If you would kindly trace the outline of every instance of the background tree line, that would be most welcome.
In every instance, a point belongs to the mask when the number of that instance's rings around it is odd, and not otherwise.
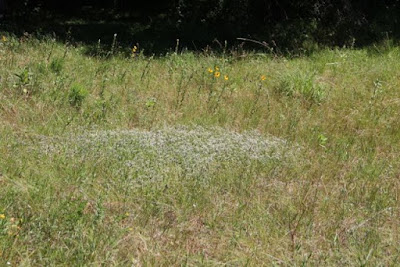
[[[64,17],[82,17],[89,20],[93,19],[135,21],[135,20],[152,21],[152,27],[156,26],[158,32],[169,33],[173,36],[178,36],[185,40],[194,40],[204,43],[210,42],[216,38],[220,40],[234,40],[238,37],[267,41],[265,46],[293,49],[317,44],[332,45],[361,45],[378,41],[383,38],[397,38],[399,34],[400,0],[251,0],[178,0],[160,1],[150,0],[146,1],[112,0],[72,0],[66,1],[44,0],[0,0],[0,12],[7,14],[6,20],[26,23],[32,25],[32,19],[35,15],[43,18],[44,14],[47,18]]]

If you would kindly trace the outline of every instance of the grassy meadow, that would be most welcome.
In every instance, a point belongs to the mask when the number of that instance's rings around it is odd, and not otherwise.
[[[271,266],[398,266],[400,262],[400,48],[389,42],[363,49],[327,49],[307,55],[292,58],[234,50],[216,54],[211,51],[194,52],[173,52],[161,57],[144,56],[140,49],[126,50],[113,46],[108,51],[92,50],[90,56],[86,47],[60,43],[50,38],[40,40],[27,36],[18,39],[5,34],[0,43],[0,266]]]

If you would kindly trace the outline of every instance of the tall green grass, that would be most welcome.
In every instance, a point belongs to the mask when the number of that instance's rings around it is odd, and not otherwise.
[[[366,49],[329,49],[293,59],[251,53],[216,55],[197,53],[171,53],[161,58],[145,57],[137,50],[130,58],[114,47],[111,56],[86,56],[84,47],[60,44],[51,39],[18,38],[8,37],[0,46],[0,264],[15,266],[62,265],[69,266],[96,265],[319,265],[394,266],[399,264],[400,137],[400,49],[396,46],[377,46]]]

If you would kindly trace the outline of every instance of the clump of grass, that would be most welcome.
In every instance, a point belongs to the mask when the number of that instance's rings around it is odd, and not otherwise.
[[[80,108],[83,102],[89,94],[87,90],[83,85],[75,83],[75,84],[72,85],[69,92],[68,97],[69,102],[73,107]]]
[[[60,74],[62,71],[64,67],[64,58],[56,57],[51,62],[49,68],[50,66],[50,69],[53,73]]]
[[[275,88],[276,91],[285,95],[293,97],[298,97],[310,101],[314,103],[321,103],[324,99],[327,93],[327,86],[316,79],[316,74],[312,73],[308,73],[299,71],[292,73],[287,73],[278,78],[278,84]]]

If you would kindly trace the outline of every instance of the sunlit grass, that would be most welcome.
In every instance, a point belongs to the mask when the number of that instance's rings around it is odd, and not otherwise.
[[[160,58],[143,57],[138,47],[123,52],[114,47],[112,56],[87,56],[84,47],[59,44],[53,40],[19,39],[5,35],[0,42],[0,264],[23,265],[224,265],[398,265],[399,249],[400,137],[400,48],[377,46],[372,48],[324,50],[309,56],[290,59],[252,53],[215,56],[202,53],[172,53]]]

